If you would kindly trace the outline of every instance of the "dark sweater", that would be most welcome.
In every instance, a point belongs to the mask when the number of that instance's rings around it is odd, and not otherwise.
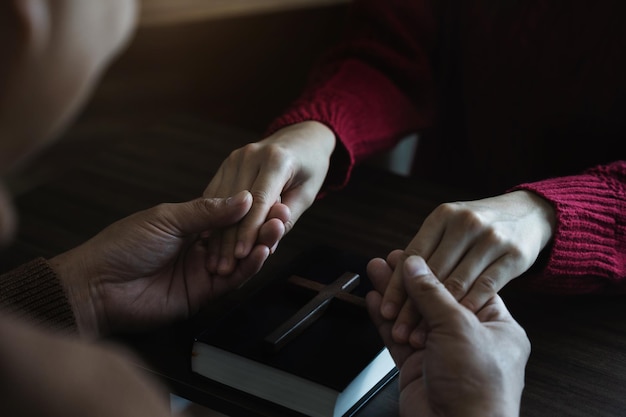
[[[77,331],[74,315],[65,293],[59,281],[45,259],[38,258],[7,273],[0,276],[0,310],[13,316],[30,321],[54,331],[73,333]]]

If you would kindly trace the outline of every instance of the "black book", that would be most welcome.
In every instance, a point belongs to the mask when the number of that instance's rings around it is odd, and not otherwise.
[[[210,323],[195,337],[191,359],[193,372],[225,385],[307,416],[320,417],[350,416],[398,373],[394,363],[366,311],[363,297],[372,288],[364,272],[368,260],[325,247],[321,247],[305,253],[283,271],[268,285],[262,288],[226,314]],[[359,283],[347,295],[332,297],[313,322],[295,335],[277,330],[313,300],[322,291],[328,291],[329,285],[337,286],[338,279],[352,282],[355,275]]]

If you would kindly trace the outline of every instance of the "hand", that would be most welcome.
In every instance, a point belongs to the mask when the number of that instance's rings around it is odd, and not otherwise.
[[[59,417],[76,416],[111,417],[170,417],[168,392],[154,381],[147,379],[132,362],[138,362],[137,358],[118,348],[93,345],[37,330],[21,322],[3,317],[0,321],[0,377],[0,415],[32,417],[39,416]]]
[[[207,262],[210,271],[225,275],[232,273],[238,260],[244,259],[250,252],[256,241],[261,226],[270,218],[279,218],[285,222],[285,233],[289,232],[304,211],[312,204],[322,185],[328,171],[330,160],[335,144],[335,137],[332,131],[323,124],[316,122],[304,122],[281,129],[260,142],[252,143],[234,151],[222,164],[218,171],[204,192],[204,197],[221,197],[233,194],[242,190],[250,190],[253,196],[253,204],[251,210],[240,223],[213,237],[210,243],[210,257]],[[278,201],[288,208],[288,213],[279,213],[275,205]],[[270,245],[273,253],[281,237]]]
[[[249,192],[242,192],[229,199],[199,199],[177,204],[163,204],[130,216],[113,224],[82,245],[54,258],[50,262],[66,289],[75,312],[81,333],[98,335],[109,330],[125,330],[130,328],[152,326],[177,319],[187,318],[210,300],[236,288],[257,272],[269,254],[268,246],[257,244],[249,256],[228,276],[215,276],[205,269],[206,245],[199,237],[199,232],[228,226],[238,221],[249,211],[253,200]],[[268,223],[261,231],[259,239],[271,241],[284,232],[282,222],[275,220]]]
[[[470,310],[476,312],[506,284],[526,271],[535,261],[554,233],[555,223],[554,209],[547,201],[535,194],[525,191],[516,191],[507,194],[475,201],[442,204],[428,216],[416,235],[405,250],[404,258],[411,255],[418,255],[427,260],[429,266],[457,300]],[[393,334],[396,341],[405,342],[411,338],[411,329],[415,328],[417,317],[405,302],[406,298],[401,275],[402,270],[398,269],[393,275],[383,298],[381,314],[388,319],[396,318]]]
[[[400,412],[401,416],[485,416],[489,415],[518,416],[522,391],[524,386],[524,373],[530,350],[530,343],[524,331],[512,317],[498,295],[494,295],[475,314],[457,302],[432,273],[422,258],[412,255],[401,264],[402,282],[412,305],[423,316],[426,331],[421,338],[421,347],[417,348],[409,344],[395,342],[391,333],[393,322],[382,317],[380,310],[382,295],[390,281],[394,268],[382,259],[373,259],[368,265],[368,274],[376,289],[367,295],[368,310],[399,370]],[[391,263],[400,262],[398,252],[390,256]]]

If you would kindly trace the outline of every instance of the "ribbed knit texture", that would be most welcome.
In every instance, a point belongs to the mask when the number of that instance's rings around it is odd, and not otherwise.
[[[292,106],[271,124],[268,133],[297,122],[314,119],[332,128],[340,142],[323,190],[345,186],[354,165],[390,146],[409,131],[421,134],[413,174],[448,185],[473,189],[479,197],[501,194],[521,184],[552,202],[557,212],[557,229],[544,270],[531,283],[535,289],[566,294],[626,290],[626,254],[624,226],[626,219],[626,169],[623,160],[626,137],[626,27],[626,2],[620,0],[514,1],[353,0],[347,36],[312,72],[310,84]]]
[[[49,266],[46,260],[42,258],[38,258],[0,276],[0,310],[16,317],[28,320],[38,325],[55,331],[73,333],[77,331],[75,319],[66,295],[54,272]]]
[[[523,184],[515,188],[533,191],[547,199],[554,202],[557,213],[558,227],[550,255],[550,259],[543,275],[532,277],[531,287],[563,293],[578,293],[602,291],[626,292],[626,192],[626,162],[622,161],[605,166],[596,167],[576,176],[550,179],[535,183]]]

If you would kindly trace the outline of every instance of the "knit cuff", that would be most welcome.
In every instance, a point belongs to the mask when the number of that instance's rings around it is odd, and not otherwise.
[[[614,204],[606,204],[615,201],[615,192],[611,187],[607,187],[607,179],[588,173],[577,176],[556,178],[538,182],[521,185],[513,189],[522,189],[534,192],[553,203],[557,217],[557,229],[550,250],[550,254],[547,265],[540,277],[535,277],[534,286],[553,292],[575,294],[601,292],[615,286],[624,272],[616,262],[620,258],[615,249],[620,247],[620,234],[624,232],[614,223],[621,208]]]
[[[77,333],[77,327],[73,311],[63,288],[56,275],[44,258],[38,258],[0,276],[0,309],[16,317],[29,320],[35,324],[58,332]]]

